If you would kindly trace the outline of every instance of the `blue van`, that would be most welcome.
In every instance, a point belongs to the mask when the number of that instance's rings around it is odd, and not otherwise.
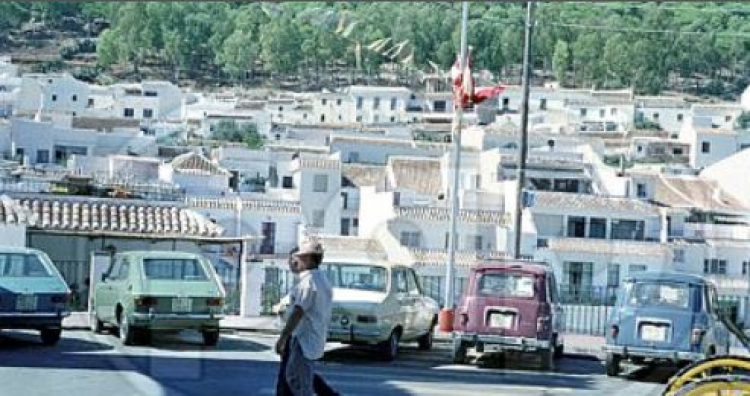
[[[608,376],[616,376],[620,371],[621,362],[626,359],[636,364],[651,363],[688,363],[718,354],[727,354],[729,349],[729,333],[720,316],[715,285],[700,276],[678,273],[658,273],[644,272],[625,279],[618,293],[616,305],[609,320],[609,329],[603,349],[606,355],[606,371]]]

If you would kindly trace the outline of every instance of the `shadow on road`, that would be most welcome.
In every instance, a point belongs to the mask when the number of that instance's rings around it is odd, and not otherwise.
[[[648,383],[653,383],[666,384],[671,377],[679,371],[679,367],[673,366],[651,365],[647,365],[643,366],[633,366],[634,370],[626,373],[622,376],[627,380]]]
[[[106,340],[94,341],[108,336],[91,337],[91,341],[65,337],[57,347],[43,347],[35,339],[36,334],[23,334],[10,338],[0,337],[0,353],[10,350],[23,351],[16,353],[3,353],[0,367],[84,370],[136,373],[148,377],[159,385],[165,394],[196,395],[219,394],[274,395],[278,364],[267,353],[254,358],[234,358],[235,354],[214,355],[197,343],[199,336],[194,339],[169,335],[157,341],[156,348],[146,346],[122,349],[127,353],[86,353],[113,349]],[[534,389],[542,386],[571,388],[577,390],[594,389],[594,379],[589,376],[567,376],[563,373],[521,372],[505,372],[498,370],[485,370],[446,365],[447,359],[442,358],[443,351],[424,352],[405,346],[401,359],[395,362],[373,361],[371,351],[354,348],[330,351],[318,368],[327,380],[344,395],[411,395],[413,385],[435,389],[451,389],[462,386],[474,389],[491,389],[498,386],[519,386]],[[222,338],[218,347],[219,351],[261,351],[268,349],[249,340]],[[168,354],[172,348],[177,349],[176,354]],[[70,380],[75,380],[77,374],[71,373]],[[92,383],[92,391],[97,392],[96,385]],[[119,341],[113,339],[111,344],[116,345]],[[26,353],[33,349],[37,353]]]
[[[38,331],[23,331],[3,330],[0,334],[0,352],[6,353],[12,352],[44,351],[58,354],[74,352],[85,352],[104,351],[113,349],[112,346],[102,343],[67,337],[63,330],[60,342],[54,346],[47,346],[42,344]],[[2,360],[0,358],[0,365],[4,365]]]

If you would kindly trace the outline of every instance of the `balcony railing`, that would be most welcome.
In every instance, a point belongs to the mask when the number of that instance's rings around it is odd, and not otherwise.
[[[750,240],[750,226],[744,225],[728,225],[716,224],[694,223],[686,223],[684,226],[684,237],[690,239],[716,239],[739,240]]]

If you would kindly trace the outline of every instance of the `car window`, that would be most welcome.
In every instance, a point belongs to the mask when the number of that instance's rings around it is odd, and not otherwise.
[[[393,271],[394,281],[394,288],[397,293],[408,293],[408,283],[406,275],[403,270],[398,269]]]
[[[52,275],[51,271],[39,257],[35,254],[26,254],[22,253],[12,254],[7,253],[5,254],[0,254],[0,277],[51,277]]]
[[[117,279],[120,280],[127,280],[129,277],[130,262],[126,259],[123,259],[118,272]]]
[[[118,277],[120,272],[120,268],[124,259],[120,256],[119,256],[114,259],[107,272],[107,280],[112,281],[118,280]]]
[[[159,258],[148,258],[143,260],[144,273],[147,279],[177,281],[206,281],[208,277],[201,263],[196,259],[181,259]]]
[[[417,296],[421,295],[421,293],[417,279],[415,274],[413,270],[407,270],[406,272],[408,287],[408,292],[410,295]]]
[[[332,287],[347,289],[384,292],[386,291],[387,281],[387,273],[386,269],[380,266],[361,264],[333,263],[323,263],[320,268],[326,275]]]
[[[484,273],[479,278],[477,290],[479,295],[501,297],[511,297],[530,298],[535,295],[534,284],[535,280],[534,276],[509,273]]]
[[[627,300],[629,305],[640,307],[652,307],[657,306],[683,309],[688,308],[689,304],[690,289],[688,284],[678,283],[672,283],[656,281],[641,281],[633,284],[630,290],[629,295]]]

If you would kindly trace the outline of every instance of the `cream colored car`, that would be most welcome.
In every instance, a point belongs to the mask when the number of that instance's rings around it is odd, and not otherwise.
[[[383,357],[389,360],[395,359],[398,353],[400,342],[418,342],[420,349],[427,350],[432,347],[433,337],[439,309],[438,304],[431,298],[423,295],[415,271],[407,266],[395,265],[384,262],[361,261],[363,262],[326,262],[321,265],[321,270],[325,272],[333,287],[333,298],[334,302],[328,340],[353,345],[373,346],[379,349]],[[277,307],[277,312],[284,313],[289,303],[288,295]]]

